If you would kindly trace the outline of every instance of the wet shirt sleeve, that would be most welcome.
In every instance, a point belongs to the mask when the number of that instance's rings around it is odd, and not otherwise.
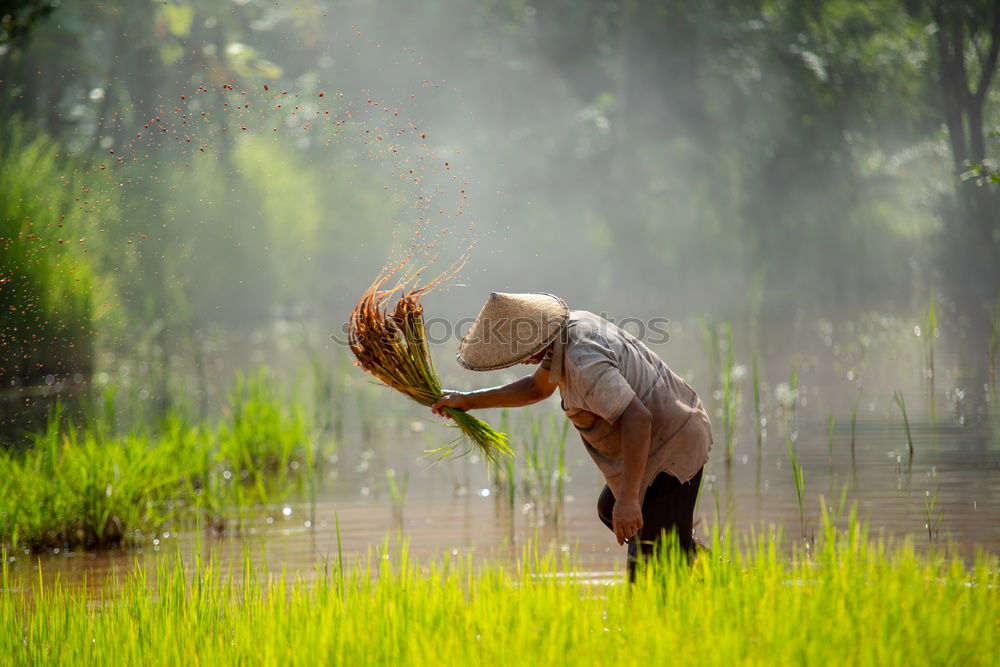
[[[591,412],[611,423],[616,422],[629,404],[636,395],[623,373],[611,347],[605,342],[593,336],[572,342],[565,351],[565,368],[567,383],[571,385],[574,406]]]

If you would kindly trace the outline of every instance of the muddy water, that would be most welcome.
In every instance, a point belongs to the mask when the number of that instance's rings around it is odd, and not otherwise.
[[[562,521],[557,527],[542,525],[535,507],[519,492],[513,511],[491,483],[482,462],[470,457],[435,464],[413,453],[423,448],[421,427],[404,429],[377,447],[345,447],[314,498],[298,497],[252,511],[241,532],[223,537],[206,535],[195,526],[175,527],[133,550],[11,556],[11,569],[24,591],[32,589],[40,579],[90,588],[94,596],[113,594],[104,581],[112,571],[121,575],[137,567],[150,568],[165,558],[215,555],[238,576],[246,553],[260,566],[309,579],[337,567],[341,555],[348,564],[385,550],[388,558],[397,557],[399,545],[405,541],[411,558],[426,562],[461,553],[479,560],[515,561],[526,544],[537,542],[541,550],[576,554],[575,566],[591,577],[613,579],[622,570],[624,553],[596,516],[595,503],[602,483],[572,432],[567,446],[568,481]],[[915,450],[911,461],[903,423],[889,413],[863,410],[855,428],[855,452],[851,457],[851,423],[836,423],[831,444],[827,421],[799,415],[799,423],[788,430],[803,466],[805,483],[804,524],[801,520],[783,429],[772,427],[758,451],[753,430],[739,433],[731,468],[725,466],[725,447],[719,432],[697,506],[698,531],[704,535],[714,523],[729,522],[739,533],[775,524],[789,540],[814,537],[820,530],[820,496],[836,508],[843,494],[846,508],[856,503],[860,518],[869,524],[872,534],[896,538],[910,536],[919,548],[931,544],[949,545],[971,559],[978,548],[1000,554],[1000,424],[995,420],[974,426],[949,418],[910,417]],[[391,461],[399,476],[408,475],[409,486],[401,515],[389,495],[384,470]]]

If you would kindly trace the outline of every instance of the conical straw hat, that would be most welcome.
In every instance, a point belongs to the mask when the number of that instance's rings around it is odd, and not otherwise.
[[[569,310],[563,299],[547,293],[524,293],[518,294],[492,293],[488,300],[460,344],[457,356],[459,363],[467,369],[481,371],[505,368],[530,358],[555,340],[569,317]]]

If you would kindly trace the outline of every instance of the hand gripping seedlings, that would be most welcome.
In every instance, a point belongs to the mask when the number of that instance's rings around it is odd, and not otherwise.
[[[421,297],[456,273],[464,263],[464,259],[449,270],[422,286],[417,286],[420,270],[411,275],[403,274],[392,287],[386,287],[391,278],[399,272],[407,260],[394,267],[384,270],[363,294],[351,315],[349,329],[349,344],[360,366],[384,384],[395,389],[423,406],[432,406],[443,393],[426,338]],[[476,447],[492,462],[511,453],[506,436],[481,420],[455,408],[443,408],[465,436],[445,447],[432,451],[444,457],[452,453],[464,454],[470,452],[469,443]],[[399,298],[390,312],[389,300],[398,293]]]

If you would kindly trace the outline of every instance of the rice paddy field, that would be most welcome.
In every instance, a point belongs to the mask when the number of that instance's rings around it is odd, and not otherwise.
[[[1000,76],[1000,2],[764,2],[698,1],[272,0],[5,0],[0,3],[0,667],[8,665],[1000,665]],[[597,313],[642,340],[696,390],[712,422],[714,440],[694,512],[694,533],[704,547],[691,562],[668,547],[628,581],[627,553],[597,516],[604,481],[556,396],[519,409],[431,411],[444,394],[509,384],[535,369],[522,365],[474,374],[455,360],[476,313],[492,292],[551,292],[571,308]],[[518,317],[509,332],[521,344],[529,328]]]
[[[442,460],[432,452],[455,437],[425,410],[372,383],[342,359],[318,364],[294,381],[260,368],[216,390],[219,418],[201,419],[179,406],[158,421],[142,413],[143,401],[112,383],[81,410],[56,411],[26,446],[8,449],[0,460],[0,526],[3,530],[3,567],[0,585],[0,652],[9,664],[190,664],[602,664],[624,659],[653,664],[994,664],[1000,641],[1000,483],[996,418],[966,422],[966,408],[954,392],[919,385],[897,390],[899,363],[921,365],[920,348],[892,359],[898,339],[884,340],[885,362],[853,365],[868,381],[864,390],[848,394],[838,384],[834,349],[780,369],[735,345],[727,326],[697,337],[687,328],[689,374],[711,401],[716,440],[696,511],[696,532],[708,547],[690,567],[668,554],[645,567],[635,585],[625,584],[623,551],[596,518],[594,504],[602,482],[559,413],[550,406],[483,413],[490,424],[507,434],[515,455],[490,464],[476,453]],[[444,382],[456,385],[455,371],[444,364]],[[950,378],[946,358],[938,377]]]
[[[624,660],[648,664],[994,664],[999,647],[997,559],[983,555],[969,563],[942,553],[916,554],[911,544],[873,543],[854,520],[840,531],[830,521],[814,550],[787,555],[772,535],[744,539],[735,545],[731,535],[715,536],[710,553],[701,555],[691,567],[669,558],[644,570],[633,587],[585,578],[568,555],[539,554],[527,547],[514,566],[478,565],[464,557],[446,558],[424,568],[409,560],[406,548],[381,550],[358,564],[329,563],[310,581],[281,572],[259,571],[249,557],[231,562],[229,574],[216,561],[167,559],[152,571],[139,569],[114,581],[114,594],[96,602],[57,581],[40,584],[30,598],[13,594],[10,571],[4,566],[0,602],[0,652],[13,664],[253,664],[567,664],[603,665]]]

